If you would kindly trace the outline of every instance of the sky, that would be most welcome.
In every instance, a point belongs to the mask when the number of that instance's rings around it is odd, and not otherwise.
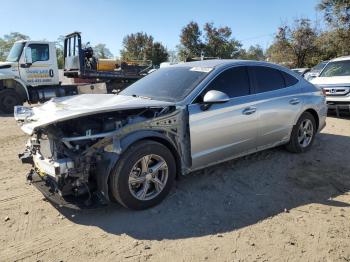
[[[296,18],[306,17],[314,21],[320,21],[323,17],[315,8],[319,0],[186,0],[174,0],[170,1],[162,0],[94,0],[34,0],[30,1],[20,0],[14,0],[8,1],[0,0],[1,5],[0,12],[1,23],[0,28],[0,37],[11,32],[18,32],[26,34],[33,40],[43,40],[56,41],[57,37],[75,31],[82,32],[83,42],[89,42],[93,45],[100,43],[105,43],[115,56],[119,56],[123,38],[128,34],[142,31],[152,35],[156,41],[160,41],[170,50],[174,50],[179,42],[179,36],[182,28],[191,21],[197,21],[201,27],[207,22],[213,22],[215,26],[227,26],[231,27],[234,39],[241,41],[245,48],[257,44],[265,49],[272,42],[274,33],[280,25],[293,22]]]

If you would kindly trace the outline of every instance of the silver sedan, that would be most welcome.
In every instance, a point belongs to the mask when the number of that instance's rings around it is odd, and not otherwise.
[[[55,190],[63,195],[80,192],[90,196],[96,192],[108,200],[117,201],[126,207],[134,209],[148,208],[161,202],[169,192],[175,177],[221,162],[284,144],[288,150],[295,153],[307,152],[313,144],[316,135],[325,125],[327,109],[325,98],[321,90],[287,68],[265,62],[230,60],[208,60],[176,65],[160,69],[138,81],[117,95],[85,95],[54,100],[32,110],[27,108],[16,108],[16,118],[20,121],[25,119],[22,129],[33,137],[28,144],[26,152],[21,156],[24,162],[28,162],[28,158],[32,158],[35,166],[28,177],[34,179],[39,170],[40,178],[50,179],[55,186]],[[50,148],[42,148],[47,144]]]

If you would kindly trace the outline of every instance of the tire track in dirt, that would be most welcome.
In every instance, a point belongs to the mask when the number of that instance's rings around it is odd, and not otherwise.
[[[63,245],[70,245],[71,242],[77,240],[77,236],[80,236],[84,233],[88,233],[84,227],[79,228],[75,227],[73,235],[71,229],[74,225],[69,225],[59,226],[54,229],[50,228],[32,237],[30,241],[27,239],[19,240],[14,240],[8,243],[7,247],[3,247],[0,251],[0,261],[15,261],[27,259],[30,259],[39,254],[48,250],[52,250],[59,249]]]

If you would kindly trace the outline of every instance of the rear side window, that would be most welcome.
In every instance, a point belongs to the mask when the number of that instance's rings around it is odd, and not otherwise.
[[[249,79],[248,72],[246,67],[233,67],[235,68],[228,69],[217,76],[210,84],[206,89],[204,93],[205,93],[211,90],[215,90],[223,92],[227,94],[231,98],[243,96],[250,94],[250,84]]]
[[[285,87],[285,80],[280,71],[276,69],[265,67],[259,66],[261,67],[254,67],[252,68],[255,76],[256,84],[256,93],[259,93],[271,91],[283,88]]]
[[[284,78],[285,82],[285,87],[293,86],[294,85],[298,83],[298,79],[297,79],[291,75],[285,72],[281,71],[280,71],[282,74]]]

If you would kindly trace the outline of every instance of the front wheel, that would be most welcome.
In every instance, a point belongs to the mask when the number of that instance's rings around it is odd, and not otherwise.
[[[14,106],[19,105],[23,104],[22,103],[21,97],[19,95],[15,90],[11,89],[5,89],[1,91],[0,92],[0,109],[3,113],[8,114],[10,114],[14,112]]]
[[[312,114],[308,113],[309,112],[304,112],[300,117],[297,123],[293,128],[291,135],[290,141],[289,142],[286,146],[287,150],[294,153],[300,153],[308,151],[311,147],[313,143],[317,129],[315,119]]]
[[[168,195],[176,175],[176,166],[174,157],[167,147],[157,142],[148,140],[139,142],[133,145],[124,153],[111,174],[109,186],[112,199],[117,201],[127,208],[139,210],[148,208],[158,204]]]

